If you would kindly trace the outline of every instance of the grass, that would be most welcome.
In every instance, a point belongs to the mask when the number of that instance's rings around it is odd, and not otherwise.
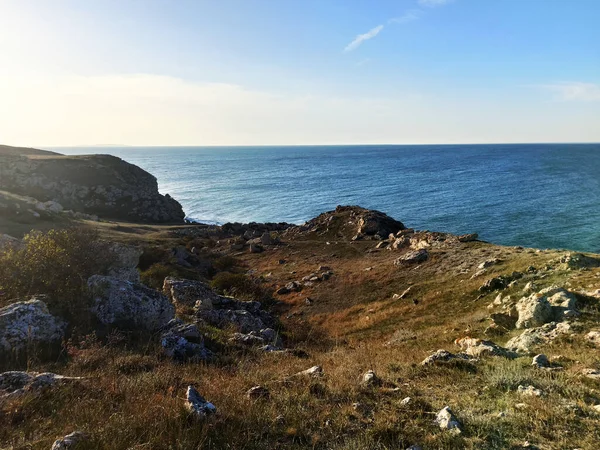
[[[221,357],[211,364],[178,364],[161,357],[156,337],[104,339],[82,338],[71,341],[68,354],[52,362],[32,362],[30,369],[86,377],[82,382],[0,403],[0,448],[47,449],[55,439],[76,429],[90,432],[89,449],[262,449],[266,448],[365,449],[398,449],[417,443],[426,449],[516,449],[526,441],[547,449],[595,449],[600,441],[599,414],[591,406],[600,403],[600,382],[581,378],[580,369],[598,364],[597,350],[588,345],[580,335],[554,342],[543,350],[550,356],[562,355],[564,371],[548,372],[533,368],[529,356],[515,359],[489,358],[477,363],[452,363],[423,367],[419,362],[440,347],[456,353],[455,339],[465,336],[484,337],[488,307],[496,292],[479,298],[478,287],[488,278],[533,266],[542,268],[558,257],[559,251],[535,252],[477,242],[432,250],[430,260],[417,267],[396,267],[392,263],[400,251],[367,252],[376,242],[328,241],[332,236],[287,239],[283,236],[284,245],[269,247],[265,253],[232,255],[225,244],[194,242],[221,273],[243,274],[252,269],[253,284],[263,292],[273,292],[280,286],[317,271],[320,265],[331,266],[334,276],[299,292],[278,296],[274,309],[280,313],[286,345],[307,352],[306,358],[287,354],[267,354],[221,346]],[[99,225],[99,233],[114,239],[168,248],[192,242],[172,233],[174,228]],[[539,288],[554,284],[570,283],[573,290],[599,288],[600,269],[580,271],[552,270],[535,279]],[[219,409],[217,416],[204,422],[195,421],[183,407],[186,386],[193,385]],[[442,432],[433,421],[437,412],[448,404],[465,426],[460,436]],[[597,300],[583,301],[581,321],[585,330],[597,325],[600,315]],[[314,365],[322,365],[325,375],[322,379],[285,381],[290,375]],[[385,382],[383,387],[367,388],[360,385],[361,375],[371,368]],[[265,386],[271,391],[270,399],[248,400],[244,393],[255,384]],[[472,279],[478,263],[495,256],[504,261],[488,269],[484,276]],[[533,385],[546,393],[542,398],[520,396],[516,391],[519,385]],[[524,285],[536,275],[528,275],[502,294],[518,299]],[[208,327],[204,331],[216,342],[226,341],[222,331]],[[404,299],[392,299],[411,285],[410,294]],[[493,339],[502,345],[511,335]],[[405,397],[412,398],[408,405],[401,404]],[[233,280],[243,286],[247,278]]]

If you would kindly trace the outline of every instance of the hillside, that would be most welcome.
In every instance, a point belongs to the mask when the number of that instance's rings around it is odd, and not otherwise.
[[[121,269],[110,268],[111,279],[92,277],[86,285],[97,305],[91,322],[66,327],[67,344],[62,354],[50,360],[37,356],[8,367],[84,378],[55,383],[41,391],[29,381],[21,395],[7,392],[0,402],[0,419],[10,426],[0,429],[2,448],[50,448],[54,440],[75,431],[86,433],[81,445],[85,449],[186,448],[459,449],[595,449],[600,439],[600,363],[598,359],[600,257],[560,251],[498,246],[477,240],[474,234],[455,236],[445,233],[413,230],[383,214],[356,207],[340,207],[300,226],[281,224],[154,226],[85,222],[99,237],[141,250],[118,250]],[[66,318],[50,298],[51,313]],[[176,315],[181,322],[153,326]],[[76,264],[82,273],[90,263],[85,258]],[[133,277],[134,284],[121,284],[120,276]],[[150,291],[136,284],[137,272]],[[113,287],[129,294],[111,297]],[[104,254],[99,246],[93,253]]]

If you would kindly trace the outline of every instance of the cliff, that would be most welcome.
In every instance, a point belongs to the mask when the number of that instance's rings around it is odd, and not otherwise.
[[[23,196],[33,197],[40,202],[56,201],[65,209],[117,220],[153,223],[182,223],[185,216],[181,205],[168,195],[160,195],[156,178],[144,170],[117,157],[105,155],[67,156],[56,153],[33,149],[0,146],[0,190]]]

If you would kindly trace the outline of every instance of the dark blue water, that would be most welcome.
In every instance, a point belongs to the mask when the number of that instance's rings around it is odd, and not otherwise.
[[[383,211],[414,228],[459,233],[478,232],[481,238],[498,244],[600,251],[600,144],[540,144],[533,145],[375,146],[264,147],[72,148],[55,149],[64,153],[106,153],[116,155],[153,173],[158,179],[161,192],[170,194],[181,202],[188,216],[196,220],[221,223],[229,221],[283,221],[301,223],[339,204],[354,204]]]

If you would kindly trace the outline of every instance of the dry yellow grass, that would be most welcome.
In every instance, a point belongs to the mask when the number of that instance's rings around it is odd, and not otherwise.
[[[289,345],[307,351],[308,358],[277,354],[232,351],[211,364],[177,364],[161,358],[155,336],[133,342],[73,344],[70,357],[53,363],[33,363],[30,368],[86,377],[85,381],[5,403],[0,406],[0,448],[27,449],[49,449],[54,439],[77,429],[91,434],[85,449],[222,449],[308,448],[327,449],[402,449],[417,443],[426,449],[517,449],[526,441],[546,449],[598,449],[600,414],[591,407],[600,402],[600,383],[580,377],[580,368],[598,366],[597,352],[579,336],[555,341],[544,350],[546,354],[564,356],[564,371],[547,372],[531,368],[531,358],[488,358],[476,364],[447,363],[425,368],[419,362],[436,349],[459,350],[452,342],[465,335],[483,337],[489,305],[496,293],[479,298],[478,287],[489,277],[548,265],[560,252],[535,252],[474,242],[432,251],[431,259],[418,267],[396,267],[392,263],[399,253],[384,250],[367,254],[374,242],[332,242],[283,238],[285,243],[260,254],[237,254],[242,270],[253,270],[253,278],[263,277],[262,286],[271,290],[316,271],[322,264],[332,268],[334,276],[298,293],[281,296],[275,310],[279,311]],[[600,286],[600,269],[581,271],[551,271],[537,284],[570,283],[573,290]],[[195,420],[183,409],[185,389],[190,383],[219,408],[217,416],[202,423]],[[101,232],[120,240],[150,239],[158,245],[179,243],[165,228],[155,227],[131,232],[104,224]],[[433,421],[436,412],[448,404],[465,426],[462,435],[456,436],[441,431]],[[313,365],[322,365],[325,375],[322,379],[282,380]],[[600,317],[598,305],[592,301],[583,307],[582,323],[588,328],[595,325]],[[371,368],[385,383],[385,387],[365,388],[360,385],[361,375]],[[490,268],[484,277],[470,279],[478,263],[493,256],[504,261]],[[543,398],[523,397],[515,393],[519,384],[532,384],[547,393]],[[244,393],[255,384],[265,386],[271,391],[270,399],[248,400]],[[518,296],[526,279],[505,293]],[[410,286],[410,294],[404,299],[392,299]],[[509,334],[493,340],[503,345]],[[401,403],[406,396],[412,399],[406,406]],[[308,306],[306,296],[314,301]]]

